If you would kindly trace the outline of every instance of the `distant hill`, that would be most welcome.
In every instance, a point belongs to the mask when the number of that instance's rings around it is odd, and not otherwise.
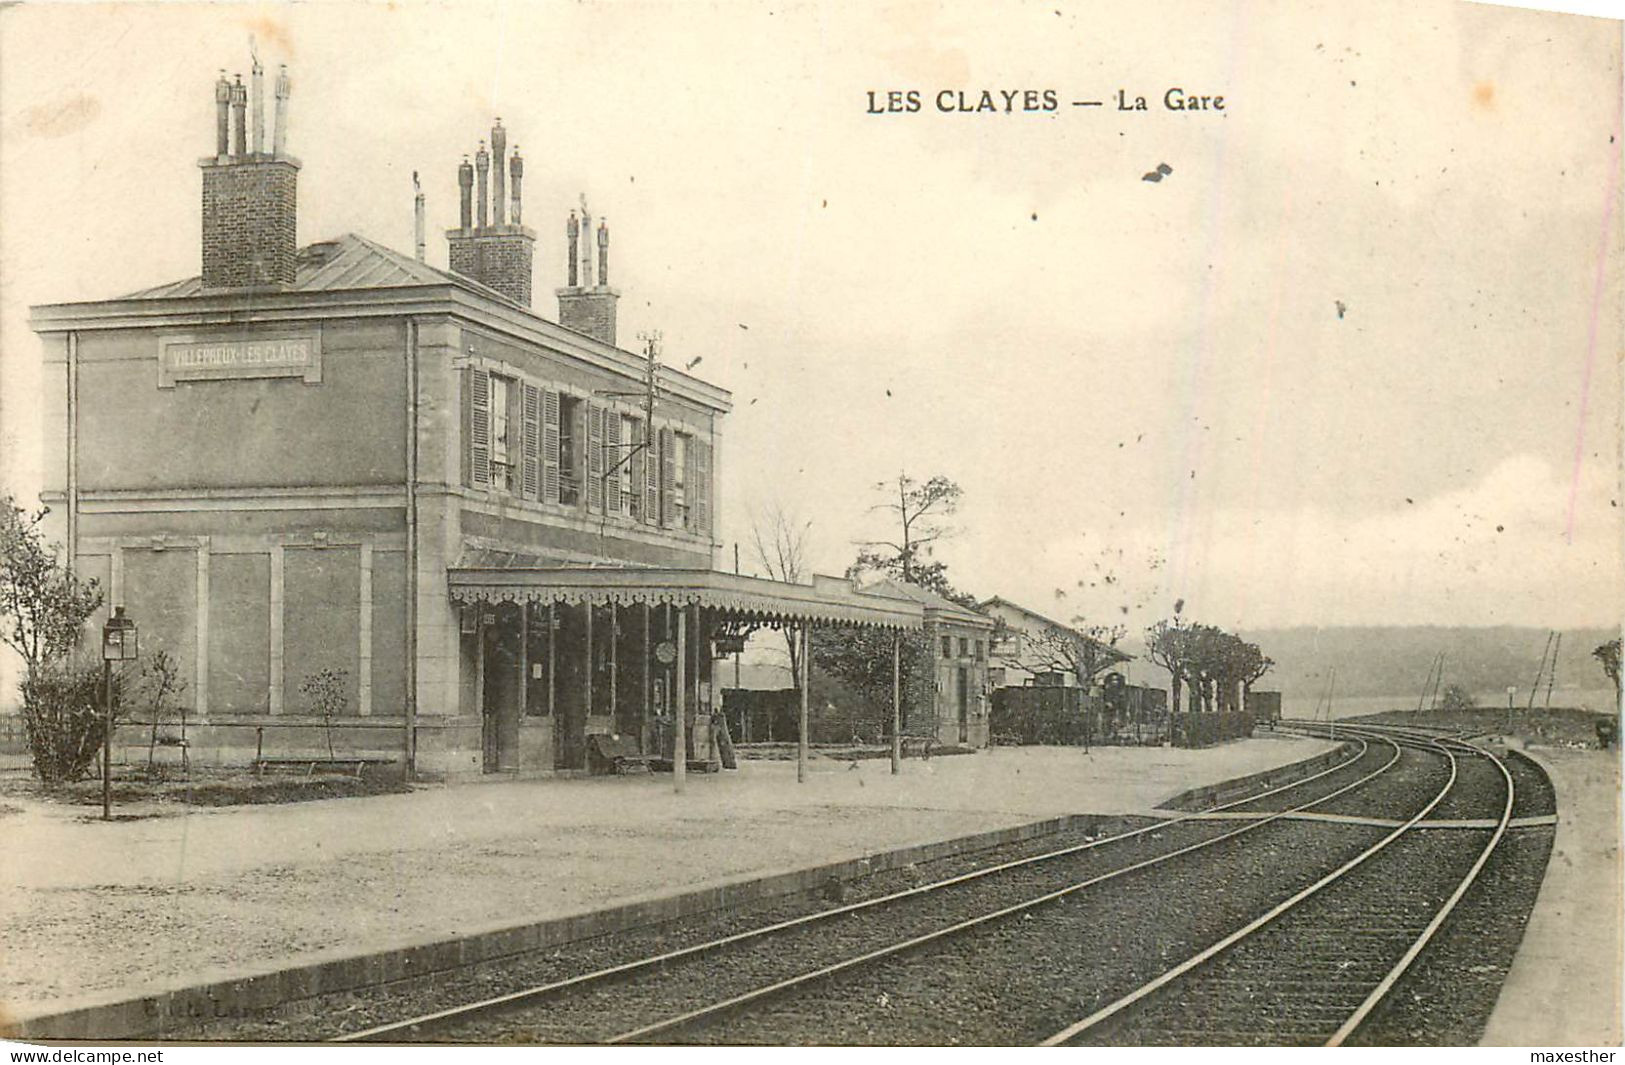
[[[1398,626],[1264,629],[1242,633],[1278,663],[1259,685],[1312,699],[1325,688],[1330,668],[1335,667],[1338,696],[1419,695],[1435,654],[1445,653],[1443,685],[1457,684],[1474,693],[1494,693],[1516,684],[1523,702],[1533,681],[1548,637],[1545,630],[1513,626],[1469,627]],[[1556,691],[1607,689],[1608,682],[1592,650],[1619,633],[1597,628],[1563,631],[1557,662]],[[1543,697],[1547,682],[1542,678],[1540,689]],[[1552,704],[1560,705],[1557,693]]]

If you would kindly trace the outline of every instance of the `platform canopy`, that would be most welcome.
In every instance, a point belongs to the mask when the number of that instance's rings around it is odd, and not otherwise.
[[[621,566],[539,566],[497,563],[492,560],[448,569],[449,595],[456,602],[521,602],[605,605],[695,606],[715,610],[739,621],[770,626],[795,625],[859,626],[903,631],[923,628],[924,606],[913,600],[879,591],[861,590],[845,579],[817,575],[808,586],[701,569]]]

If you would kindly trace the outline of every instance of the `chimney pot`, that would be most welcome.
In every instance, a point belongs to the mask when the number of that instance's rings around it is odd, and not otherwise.
[[[460,191],[460,228],[465,231],[472,228],[472,188],[474,179],[472,166],[466,153],[458,169],[458,180]]]
[[[521,205],[521,184],[523,172],[523,165],[517,143],[510,161],[511,191],[511,222],[517,226],[522,224]]]
[[[498,116],[491,131],[491,139],[494,168],[494,180],[492,204],[493,223],[498,226],[505,224],[506,210],[506,133]]]
[[[231,95],[231,86],[223,69],[219,73],[215,88],[216,114],[216,156],[226,156],[229,151],[229,115]]]
[[[280,157],[286,153],[286,130],[288,101],[291,94],[291,81],[288,74],[286,64],[281,64],[275,86],[275,112],[273,134],[273,154]]]
[[[477,192],[476,209],[478,230],[485,230],[488,225],[488,181],[490,158],[483,138],[475,155],[475,166],[477,181]]]
[[[235,81],[230,90],[232,113],[232,154],[236,156],[246,155],[246,124],[247,92],[239,72],[235,77]]]

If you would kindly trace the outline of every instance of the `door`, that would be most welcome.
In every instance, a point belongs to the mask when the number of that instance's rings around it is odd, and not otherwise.
[[[959,742],[966,745],[969,741],[969,679],[968,670],[964,667],[958,667],[956,671],[956,680],[959,732]]]
[[[482,769],[487,773],[517,769],[520,716],[520,656],[517,623],[503,614],[500,624],[489,627],[484,633],[481,666],[483,672],[482,691]]]

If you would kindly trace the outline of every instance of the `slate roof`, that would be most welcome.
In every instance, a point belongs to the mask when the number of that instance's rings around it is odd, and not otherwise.
[[[309,244],[298,250],[295,283],[278,291],[312,292],[423,286],[451,284],[496,300],[519,306],[507,296],[470,278],[436,268],[354,233],[347,233],[335,239]],[[127,294],[123,299],[163,299],[192,297],[207,293],[199,275]]]
[[[862,591],[910,599],[928,608],[949,616],[958,621],[990,627],[996,623],[989,617],[921,587],[900,581],[884,580],[863,587]]]

